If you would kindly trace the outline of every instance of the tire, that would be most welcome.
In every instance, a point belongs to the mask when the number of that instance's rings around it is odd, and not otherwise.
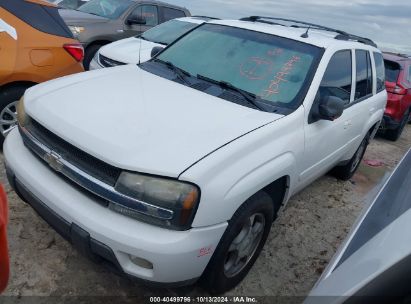
[[[86,48],[83,63],[84,68],[88,71],[92,60],[97,51],[103,46],[101,45],[93,45]]]
[[[346,181],[352,178],[355,173],[358,169],[360,165],[367,148],[369,141],[370,136],[368,133],[367,135],[363,140],[354,155],[345,166],[338,166],[334,168],[331,172],[332,175],[341,180]]]
[[[28,87],[26,86],[14,86],[1,91],[0,94],[0,145],[2,146],[6,136],[13,128],[17,123],[16,109],[16,105],[19,100],[23,95],[25,91]]]
[[[241,282],[251,268],[258,257],[265,243],[271,228],[272,223],[275,217],[275,210],[279,210],[274,205],[273,201],[267,193],[260,191],[245,202],[236,212],[233,216],[212,257],[201,279],[202,284],[212,295],[221,294],[231,289]],[[248,255],[238,260],[238,264],[235,263],[240,252],[248,252]],[[230,251],[231,246],[238,249]],[[255,229],[255,233],[249,233]],[[261,229],[261,233],[256,231]]]
[[[384,134],[384,137],[389,140],[393,141],[397,141],[400,137],[406,125],[409,121],[410,115],[410,110],[408,110],[404,115],[401,121],[399,126],[395,129],[391,130],[386,130]]]

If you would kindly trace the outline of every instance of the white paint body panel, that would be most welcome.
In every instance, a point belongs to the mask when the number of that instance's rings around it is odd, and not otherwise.
[[[184,259],[190,256],[199,243],[218,243],[227,222],[241,205],[252,195],[279,178],[287,177],[288,187],[283,204],[294,194],[325,173],[340,162],[350,159],[367,133],[381,121],[386,103],[386,91],[377,94],[374,86],[374,96],[346,110],[343,116],[333,122],[324,121],[308,124],[308,116],[330,58],[337,50],[358,48],[378,52],[376,48],[353,42],[339,41],[313,30],[308,40],[300,37],[305,30],[295,29],[241,21],[212,21],[216,23],[237,26],[282,36],[322,47],[325,51],[310,87],[300,107],[287,116],[264,112],[241,106],[151,74],[134,65],[99,70],[67,77],[34,87],[28,90],[25,96],[26,112],[45,127],[80,149],[116,167],[133,171],[177,178],[197,184],[201,190],[201,199],[193,224],[193,231],[203,231],[217,226],[214,239],[200,233],[197,238],[206,238],[207,242],[182,237],[191,233],[167,232],[112,213],[91,202],[55,176],[49,176],[46,166],[36,162],[22,146],[18,135],[14,131],[7,140],[5,153],[8,163],[12,164],[16,174],[53,210],[81,226],[90,229],[92,234],[118,248],[125,248],[155,255],[155,250],[165,248],[162,243],[175,245],[182,258],[179,267],[184,274],[188,271]],[[143,242],[134,236],[134,229],[122,230],[124,234],[117,238],[113,231],[127,226],[145,230]],[[76,205],[84,204],[82,213],[76,212],[71,197],[75,197]],[[172,265],[165,266],[164,252],[157,252],[163,259],[161,266],[169,270]],[[56,183],[57,187],[43,187],[46,182]],[[104,228],[96,222],[96,218],[108,224]],[[170,259],[170,264],[181,260]],[[41,182],[44,175],[49,180]],[[374,83],[376,75],[373,65]],[[174,274],[180,279],[184,275]]]
[[[17,179],[21,182],[39,199],[68,222],[77,224],[88,232],[91,237],[107,245],[112,249],[124,271],[129,274],[146,280],[164,283],[180,282],[200,277],[212,255],[198,256],[201,248],[211,248],[215,249],[226,228],[227,223],[181,232],[167,230],[143,223],[110,211],[110,210],[98,204],[80,192],[39,161],[24,145],[16,128],[7,137],[4,147],[4,153],[7,157],[7,165],[15,174]],[[152,271],[139,267],[131,262],[130,255],[146,259],[153,263],[154,267]]]
[[[101,48],[98,53],[110,59],[120,62],[128,64],[136,64],[140,62],[142,63],[147,61],[151,59],[151,52],[153,48],[157,46],[162,47],[166,47],[165,45],[156,43],[135,37],[131,37],[114,42],[106,45]],[[200,25],[206,21],[201,20],[203,19],[188,17],[174,19],[181,21]],[[98,61],[98,60],[95,56],[90,64],[90,70],[104,68]],[[166,25],[166,23],[163,23],[162,26]],[[156,28],[150,29],[152,30]]]

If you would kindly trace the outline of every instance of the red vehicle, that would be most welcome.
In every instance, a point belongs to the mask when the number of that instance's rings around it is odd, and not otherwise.
[[[8,211],[7,200],[5,192],[2,186],[0,184],[0,293],[5,289],[8,281],[9,273],[9,266],[8,249],[7,242],[6,227],[8,219]]]
[[[385,137],[394,141],[398,140],[402,133],[405,126],[410,119],[411,111],[411,59],[407,55],[388,53],[384,53],[384,57],[386,76],[386,89],[388,93],[388,99],[387,106],[384,117],[384,121],[382,127]]]

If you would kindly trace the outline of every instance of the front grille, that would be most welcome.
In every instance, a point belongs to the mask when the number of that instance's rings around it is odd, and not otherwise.
[[[104,56],[100,54],[99,53],[99,58],[100,64],[104,66],[105,67],[112,67],[121,65],[125,65],[125,63],[114,60]]]
[[[33,119],[31,119],[26,128],[36,139],[51,150],[56,152],[64,159],[82,171],[95,178],[113,187],[121,173],[121,169],[114,167],[94,157],[70,144],[45,128]]]

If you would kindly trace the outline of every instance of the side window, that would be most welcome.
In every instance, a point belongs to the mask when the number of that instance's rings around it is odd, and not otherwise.
[[[407,79],[410,84],[411,84],[411,64],[408,68],[408,75]]]
[[[177,18],[186,17],[185,12],[184,12],[180,10],[170,8],[166,7],[162,7],[164,19],[164,21],[166,21]]]
[[[341,98],[346,104],[350,103],[351,92],[352,82],[352,59],[350,50],[343,50],[345,51],[340,51],[333,55],[328,65],[327,69],[325,73],[319,89],[319,93],[321,97],[326,96],[333,96]]]
[[[132,12],[130,16],[144,18],[146,21],[146,26],[154,26],[158,25],[158,11],[157,6],[151,5],[143,5],[139,6]]]
[[[383,91],[385,88],[385,71],[384,62],[382,54],[373,52],[374,57],[376,69],[376,73],[377,85],[376,83],[377,88],[377,92]]]
[[[355,100],[362,98],[372,93],[372,72],[371,61],[370,56],[368,51],[362,50],[355,50],[356,58],[356,83]]]

